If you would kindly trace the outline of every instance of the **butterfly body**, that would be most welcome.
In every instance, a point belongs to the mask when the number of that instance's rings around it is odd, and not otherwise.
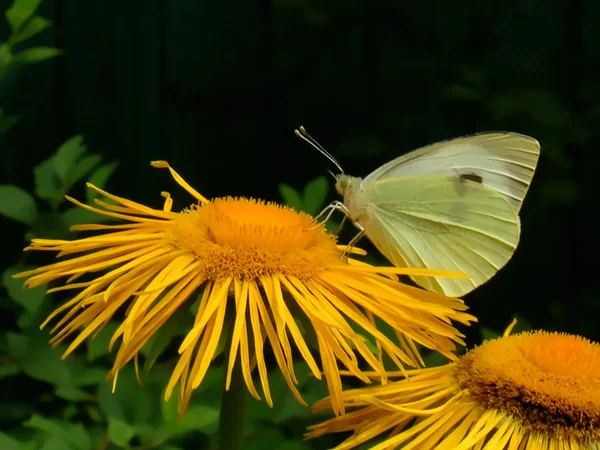
[[[365,223],[368,221],[372,208],[372,207],[364,197],[362,182],[364,182],[362,178],[342,174],[337,176],[335,186],[336,190],[343,198],[343,203],[348,211],[348,218],[354,223]]]

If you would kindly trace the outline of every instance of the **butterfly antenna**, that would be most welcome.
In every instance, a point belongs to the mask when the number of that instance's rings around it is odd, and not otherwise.
[[[313,138],[309,135],[303,126],[301,126],[295,130],[295,134],[302,139],[308,143],[321,153],[335,165],[339,170],[341,174],[345,174],[341,166],[333,156],[322,146]]]

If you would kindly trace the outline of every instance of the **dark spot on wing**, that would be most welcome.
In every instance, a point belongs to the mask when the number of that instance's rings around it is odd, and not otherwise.
[[[480,175],[477,175],[473,173],[469,173],[467,174],[461,174],[460,177],[461,180],[469,180],[475,182],[482,185],[483,179]]]
[[[457,178],[453,177],[455,189],[459,196],[464,197],[464,202],[453,202],[449,212],[457,223],[464,223],[468,217],[468,205],[467,207],[468,200],[466,196],[469,190],[474,187],[465,181],[471,181],[478,184],[482,184],[483,180],[482,176],[472,173],[468,173],[466,174],[462,174]]]

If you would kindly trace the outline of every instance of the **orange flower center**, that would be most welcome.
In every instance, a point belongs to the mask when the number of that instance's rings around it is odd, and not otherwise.
[[[563,438],[572,437],[583,441],[600,437],[600,345],[577,336],[556,333],[534,332],[511,336],[487,342],[470,352],[457,363],[455,375],[462,389],[466,391],[479,403],[488,408],[500,409],[519,419],[526,428]]]
[[[229,276],[244,278],[254,278],[267,275],[279,274],[301,278],[310,277],[330,264],[340,260],[341,254],[337,248],[334,236],[326,232],[323,226],[316,227],[312,217],[302,212],[298,213],[287,207],[250,199],[229,197],[217,199],[185,211],[174,220],[172,228],[168,232],[169,239],[173,246],[194,255],[203,266],[208,278],[214,279]]]

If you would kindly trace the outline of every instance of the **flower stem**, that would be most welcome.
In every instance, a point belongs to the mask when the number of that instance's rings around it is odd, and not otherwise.
[[[224,390],[222,397],[221,404],[219,431],[219,450],[238,450],[243,449],[245,417],[247,390],[239,364],[236,363],[233,368],[231,382],[229,390]],[[225,364],[229,359],[225,358]],[[231,348],[228,344],[226,348]]]

